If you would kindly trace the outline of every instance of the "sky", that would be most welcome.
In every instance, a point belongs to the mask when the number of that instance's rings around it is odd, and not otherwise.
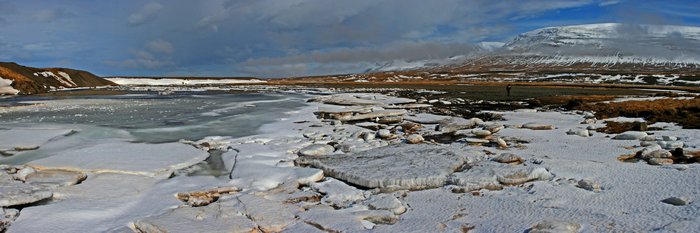
[[[201,1],[179,0],[106,0],[96,1],[74,0],[0,0],[0,61],[8,61],[36,67],[65,67],[87,70],[101,76],[234,76],[281,77],[362,72],[369,67],[389,62],[447,58],[470,53],[478,42],[506,42],[518,34],[544,27],[608,22],[700,26],[700,1],[564,0],[355,0],[213,0]]]

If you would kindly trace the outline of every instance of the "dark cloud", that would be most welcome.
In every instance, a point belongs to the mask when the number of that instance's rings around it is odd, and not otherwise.
[[[473,44],[484,41],[504,41],[520,32],[564,22],[586,23],[601,22],[600,18],[588,19],[556,13],[567,10],[601,8],[619,15],[627,8],[635,10],[629,17],[645,12],[672,15],[663,11],[674,12],[671,22],[675,22],[680,15],[695,14],[691,8],[678,7],[674,4],[657,3],[650,9],[629,5],[650,5],[627,1],[593,0],[506,0],[502,1],[482,0],[261,0],[223,0],[193,1],[189,0],[55,1],[23,0],[24,1],[0,1],[0,18],[6,19],[0,39],[6,43],[2,56],[12,60],[36,62],[69,60],[71,64],[79,64],[100,74],[115,75],[156,75],[174,72],[183,73],[275,76],[350,72],[361,71],[376,64],[416,62],[422,60],[436,60],[473,53]],[[59,10],[36,11],[36,5],[47,9],[69,9]],[[60,21],[60,26],[52,22],[70,17],[75,19]],[[541,22],[533,26],[521,26],[533,21]],[[615,22],[625,17],[611,17]],[[687,25],[698,24],[679,21]],[[76,45],[65,45],[69,41]],[[655,21],[669,21],[664,18]]]
[[[150,2],[137,11],[133,13],[128,16],[127,21],[129,25],[136,26],[144,24],[154,19],[157,15],[162,9],[164,7],[160,3],[154,2]]]
[[[42,10],[37,12],[32,15],[32,19],[35,21],[43,23],[47,23],[68,18],[76,17],[76,14],[73,13],[67,10],[62,8],[57,8],[59,9],[52,9]]]

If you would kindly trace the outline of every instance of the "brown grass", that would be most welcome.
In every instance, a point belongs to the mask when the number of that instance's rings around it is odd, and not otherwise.
[[[17,82],[25,81],[29,81],[26,77],[7,68],[3,67],[0,66],[0,77],[7,79],[15,80]]]
[[[649,123],[660,122],[675,122],[686,128],[700,129],[700,98],[691,99],[663,99],[647,101],[633,101],[606,103],[584,104],[576,109],[595,111],[598,118],[602,119],[621,116],[628,117],[640,117],[646,119]]]
[[[598,95],[576,96],[572,96],[566,95],[568,96],[548,96],[536,98],[535,101],[542,105],[569,105],[573,103],[582,103],[580,104],[586,103],[606,101],[612,100],[618,97],[613,95]]]

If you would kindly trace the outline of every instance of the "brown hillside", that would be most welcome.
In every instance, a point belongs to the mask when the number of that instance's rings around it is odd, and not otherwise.
[[[0,62],[0,77],[7,79],[13,80],[12,87],[20,91],[20,94],[34,94],[47,92],[53,88],[59,89],[64,88],[89,87],[115,85],[113,82],[103,79],[91,73],[86,71],[63,68],[36,68],[24,66],[11,62]],[[61,74],[67,75],[67,78]]]

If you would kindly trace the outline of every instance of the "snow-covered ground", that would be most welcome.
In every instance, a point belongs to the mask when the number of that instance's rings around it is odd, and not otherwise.
[[[465,232],[539,232],[693,232],[700,228],[700,164],[677,164],[651,165],[645,162],[619,162],[619,156],[657,146],[672,149],[679,146],[688,151],[700,151],[700,130],[683,129],[672,124],[657,124],[665,130],[648,132],[633,140],[614,140],[613,136],[589,130],[604,125],[585,112],[543,112],[532,110],[492,113],[504,116],[502,121],[493,122],[421,113],[428,104],[416,105],[414,100],[369,93],[354,93],[313,97],[313,102],[274,109],[273,121],[254,125],[255,119],[240,118],[230,112],[262,106],[269,102],[305,102],[305,98],[243,99],[226,105],[215,96],[193,95],[181,100],[168,98],[151,101],[149,95],[139,96],[145,101],[119,107],[123,97],[43,101],[38,105],[0,109],[0,135],[15,135],[14,140],[0,143],[14,154],[0,162],[12,161],[12,166],[0,164],[0,200],[6,216],[0,220],[9,223],[8,232],[199,232]],[[180,118],[185,121],[172,134],[185,140],[154,144],[139,142],[148,136],[172,132],[147,123],[151,117],[158,120]],[[133,126],[120,128],[98,116],[86,116],[94,123],[75,125],[66,121],[81,119],[83,107],[94,111],[104,107],[117,120]],[[244,135],[214,129],[236,121],[248,122],[236,127],[250,131]],[[185,139],[190,124],[216,133]],[[158,113],[167,115],[168,100],[197,114],[175,108],[173,118],[154,118]],[[431,137],[443,134],[457,135],[462,138],[447,144],[431,142]],[[146,114],[146,121],[130,123],[129,115]],[[188,99],[203,99],[217,106],[209,108]],[[191,122],[195,116],[213,118],[203,122]],[[22,203],[25,207],[15,214],[16,203]],[[48,120],[49,113],[60,115],[57,120]],[[159,129],[153,134],[138,134],[153,129]],[[625,137],[639,136],[643,133],[631,133]]]
[[[1,76],[0,78],[0,95],[15,95],[19,93],[19,90],[14,89],[11,85],[13,82],[13,80],[5,79],[4,80]]]

